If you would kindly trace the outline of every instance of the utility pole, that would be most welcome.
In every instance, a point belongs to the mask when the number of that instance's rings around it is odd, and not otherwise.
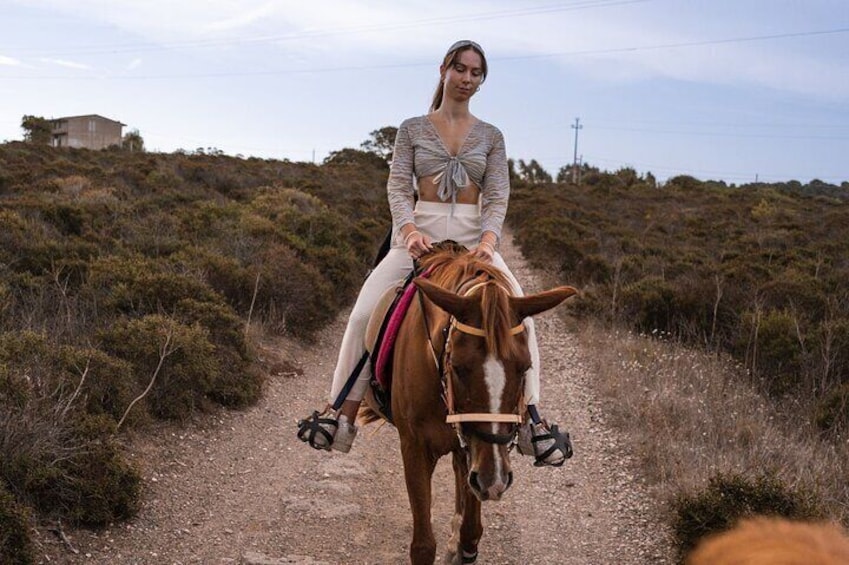
[[[576,185],[579,184],[578,169],[578,159],[577,155],[578,149],[578,131],[584,127],[579,123],[580,118],[575,117],[575,123],[570,126],[575,130],[574,150],[573,159],[573,176],[572,174],[573,181]]]

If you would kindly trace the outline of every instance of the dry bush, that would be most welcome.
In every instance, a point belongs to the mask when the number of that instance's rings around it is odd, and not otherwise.
[[[632,443],[640,459],[645,481],[668,503],[682,497],[699,496],[717,476],[739,476],[755,482],[762,476],[779,482],[801,505],[823,515],[849,522],[849,445],[822,441],[805,418],[807,407],[797,404],[779,408],[759,394],[741,366],[724,357],[697,352],[657,336],[651,337],[604,329],[597,325],[588,324],[577,333],[593,373],[591,378],[606,399],[609,414],[614,424],[633,434]]]

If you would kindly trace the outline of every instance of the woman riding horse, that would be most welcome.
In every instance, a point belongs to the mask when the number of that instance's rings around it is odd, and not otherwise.
[[[391,393],[391,414],[399,435],[406,484],[413,518],[413,536],[409,554],[414,565],[433,563],[436,551],[431,517],[432,477],[438,459],[451,452],[455,477],[455,509],[446,563],[475,563],[482,534],[481,501],[499,500],[514,480],[509,454],[513,444],[523,445],[517,427],[525,419],[524,380],[531,363],[527,330],[522,320],[553,307],[577,292],[571,287],[561,287],[530,296],[513,296],[509,280],[502,271],[473,257],[462,247],[441,245],[439,251],[427,255],[421,262],[428,278],[413,279],[422,294],[412,302],[399,328],[393,361]],[[385,413],[372,394],[366,394],[368,408],[361,413],[366,423]]]
[[[354,420],[370,381],[370,370],[364,360],[364,336],[371,313],[386,290],[398,284],[413,268],[413,261],[430,252],[435,241],[451,239],[466,246],[475,259],[494,265],[507,276],[512,294],[522,296],[521,287],[497,251],[509,197],[509,179],[505,146],[502,134],[496,127],[473,116],[469,110],[469,101],[479,90],[487,75],[488,68],[483,49],[473,41],[461,40],[450,47],[439,68],[441,77],[428,114],[405,120],[398,129],[387,189],[393,221],[393,245],[366,280],[350,316],[342,342],[332,383],[329,403],[322,413],[316,412],[299,422],[298,436],[315,448],[348,452],[357,431]],[[532,438],[532,452],[538,465],[560,466],[573,454],[568,435],[541,419],[537,409],[539,398],[540,364],[533,320],[527,317],[524,321],[531,362],[524,376],[524,396],[530,421],[526,423],[525,434]],[[414,188],[417,183],[419,199],[414,203]]]

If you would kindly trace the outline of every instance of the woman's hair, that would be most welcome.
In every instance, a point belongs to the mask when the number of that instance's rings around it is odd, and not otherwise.
[[[488,71],[488,64],[483,49],[476,42],[469,40],[461,40],[454,43],[447,52],[443,60],[443,67],[447,69],[456,62],[461,53],[468,50],[473,50],[480,56],[482,64],[483,82],[486,78]],[[443,97],[444,83],[444,78],[441,77],[433,96],[430,111],[435,111],[441,106]]]

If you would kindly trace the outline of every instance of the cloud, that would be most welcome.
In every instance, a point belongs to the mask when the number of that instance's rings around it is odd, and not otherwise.
[[[16,59],[6,56],[0,55],[0,65],[13,66],[20,66],[21,62]]]
[[[249,26],[274,14],[277,10],[277,5],[273,2],[268,2],[251,10],[239,10],[237,14],[232,16],[225,14],[223,19],[217,20],[209,23],[204,26],[207,31],[223,31],[237,29]]]
[[[39,61],[46,63],[63,67],[80,70],[89,70],[92,68],[88,65],[83,63],[61,59],[49,58],[40,58]]]
[[[133,70],[141,66],[144,59],[140,58],[135,58],[126,66],[125,70],[130,71],[128,70]]]

